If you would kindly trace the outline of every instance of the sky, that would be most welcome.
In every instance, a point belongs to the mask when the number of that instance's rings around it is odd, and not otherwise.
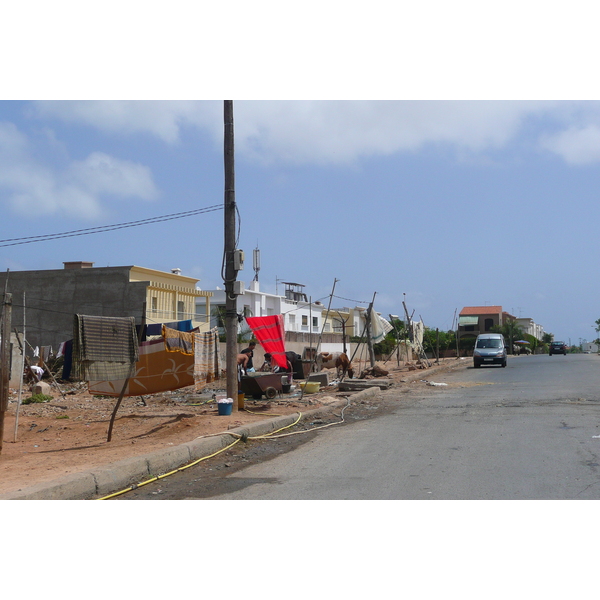
[[[540,14],[534,2],[510,2],[490,20],[480,4],[426,2],[418,6],[398,6],[392,19],[386,3],[374,1],[368,14],[348,8],[342,15],[336,2],[304,3],[301,13],[268,1],[211,7],[183,19],[191,4],[175,0],[170,11],[139,10],[139,3],[106,1],[100,10],[74,12],[71,3],[39,4],[31,19],[28,3],[6,9],[13,22],[27,21],[27,29],[6,27],[0,40],[4,71],[0,91],[0,268],[13,270],[60,269],[64,261],[92,261],[97,267],[133,265],[168,271],[176,267],[208,290],[222,286],[224,170],[223,165],[223,98],[234,99],[235,181],[240,247],[247,261],[238,278],[248,284],[253,278],[253,249],[261,250],[260,289],[282,293],[282,281],[301,283],[310,299],[328,302],[335,282],[334,307],[373,305],[382,315],[403,315],[403,299],[410,314],[432,328],[450,329],[463,306],[498,305],[515,316],[531,318],[558,339],[573,343],[597,337],[593,326],[600,315],[595,249],[598,234],[598,169],[600,161],[600,105],[593,70],[596,34],[582,2],[571,2],[569,14],[553,9]],[[71,232],[79,235],[32,242],[24,238]],[[162,220],[192,210],[192,216]],[[85,230],[106,227],[110,230],[92,234]],[[130,226],[147,218],[156,222]]]
[[[559,338],[575,343],[595,337],[593,326],[600,313],[595,249],[599,225],[600,102],[590,101],[374,100],[234,101],[235,163],[235,195],[238,208],[239,247],[245,251],[245,267],[237,276],[248,285],[253,278],[253,249],[260,249],[260,284],[263,291],[283,293],[282,281],[301,283],[309,298],[327,303],[335,281],[333,307],[373,304],[382,315],[403,314],[403,299],[414,318],[421,317],[427,326],[448,330],[463,306],[498,305],[517,317],[529,317]],[[167,271],[179,267],[184,275],[197,278],[202,289],[221,287],[224,217],[223,101],[7,100],[0,102],[0,268],[13,270],[60,269],[64,261],[91,261],[97,266],[137,265]],[[84,230],[200,210],[208,210],[191,216],[92,234]],[[87,233],[54,240],[29,242],[28,237],[72,232]]]

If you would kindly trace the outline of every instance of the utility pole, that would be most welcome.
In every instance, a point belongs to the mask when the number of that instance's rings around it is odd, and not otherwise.
[[[330,295],[326,315],[326,319],[330,319],[330,309],[333,296],[335,289],[336,283],[340,280],[334,279],[334,282],[331,294]],[[322,325],[317,345],[316,352],[319,351],[322,340],[323,333],[325,324],[325,319],[323,319]],[[310,312],[312,316],[312,296],[310,302]],[[312,319],[311,321],[311,332],[312,330]],[[345,344],[344,346],[344,353],[345,351]],[[330,320],[333,321],[333,319]]]
[[[457,360],[460,358],[459,341],[459,323],[456,319],[456,315],[457,309],[455,309],[452,326],[454,327],[455,322],[456,321],[456,328],[455,337],[456,344]]]
[[[368,308],[366,318],[366,326],[367,344],[369,353],[371,368],[375,367],[375,357],[372,338],[371,329],[372,316],[373,306],[375,298],[376,292],[375,292],[372,300]]]
[[[12,302],[12,294],[5,292],[4,295],[2,312],[1,327],[0,355],[1,365],[0,390],[0,453],[1,455],[4,435],[5,414],[8,407],[10,375],[10,340],[11,324]]]
[[[224,172],[225,176],[224,195],[224,271],[223,275],[226,298],[225,328],[226,332],[226,371],[227,377],[226,392],[228,397],[234,399],[233,412],[238,410],[238,378],[237,356],[238,352],[237,341],[238,324],[237,313],[237,298],[235,292],[235,286],[237,275],[237,269],[240,265],[239,255],[236,261],[236,212],[235,189],[233,101],[225,99],[224,104]]]
[[[335,311],[338,313],[339,319],[335,320],[339,321],[342,327],[342,328],[343,353],[348,354],[347,345],[347,340],[346,327],[347,321],[350,319],[344,319],[339,311]]]
[[[19,386],[17,404],[15,414],[14,441],[16,444],[17,438],[19,415],[19,411],[22,399],[23,379],[23,375],[26,363],[26,344],[27,340],[26,335],[26,292],[23,290],[23,341],[22,345],[15,327],[15,333],[17,333],[17,340],[19,343],[22,355],[21,360],[19,383]]]

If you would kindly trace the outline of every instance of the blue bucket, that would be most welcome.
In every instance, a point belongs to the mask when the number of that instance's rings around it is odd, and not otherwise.
[[[224,416],[231,415],[232,413],[233,403],[226,403],[220,402],[222,403],[217,403],[218,410],[218,414]]]

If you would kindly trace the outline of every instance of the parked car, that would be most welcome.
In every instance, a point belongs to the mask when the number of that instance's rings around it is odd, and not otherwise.
[[[494,333],[488,334],[481,334],[477,337],[473,354],[474,367],[479,368],[483,364],[500,364],[503,368],[507,366],[507,353],[505,341],[502,334]]]
[[[551,356],[554,354],[561,354],[566,355],[567,351],[567,348],[565,343],[561,341],[552,341],[549,347],[549,355]]]

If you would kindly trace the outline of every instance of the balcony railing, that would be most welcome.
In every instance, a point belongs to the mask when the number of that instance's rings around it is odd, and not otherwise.
[[[151,309],[147,311],[147,320],[150,322],[162,323],[179,321],[190,320],[202,323],[206,323],[206,315],[193,312],[173,311],[167,311],[155,309]]]

